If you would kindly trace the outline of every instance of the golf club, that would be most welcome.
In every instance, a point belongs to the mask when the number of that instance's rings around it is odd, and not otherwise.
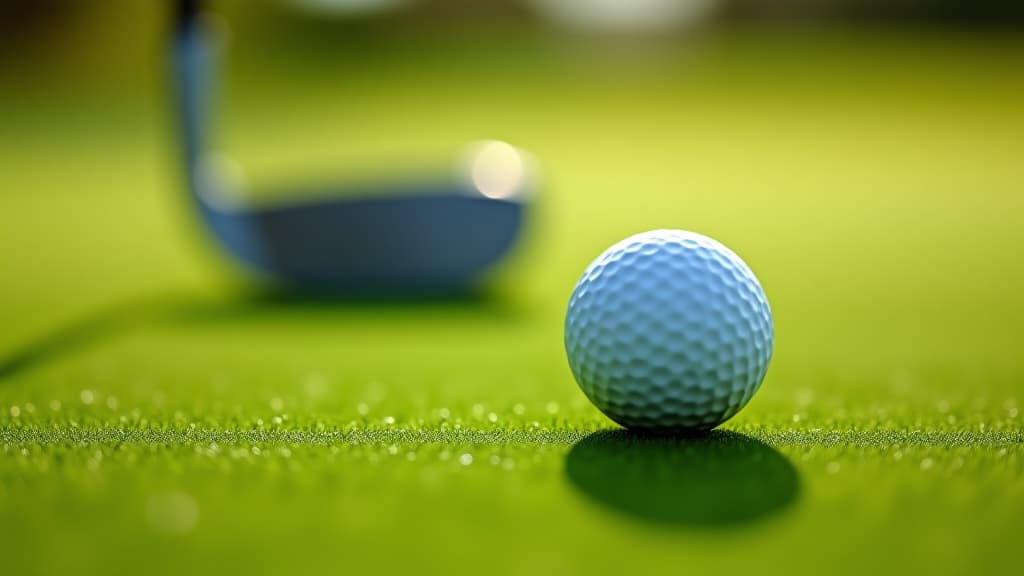
[[[440,184],[380,183],[353,190],[339,185],[289,191],[288,196],[308,199],[274,204],[240,201],[236,183],[218,168],[220,155],[208,150],[218,43],[213,29],[204,21],[197,0],[183,0],[179,6],[173,49],[174,72],[182,134],[187,185],[207,227],[226,251],[275,287],[297,291],[359,290],[408,293],[462,290],[472,286],[486,270],[507,254],[521,233],[527,201],[534,185],[522,152],[503,142],[481,144],[466,169],[473,176]],[[339,198],[324,199],[326,193],[340,192]]]

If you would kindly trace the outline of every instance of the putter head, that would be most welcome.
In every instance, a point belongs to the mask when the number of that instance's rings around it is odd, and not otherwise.
[[[506,143],[488,142],[477,147],[466,164],[466,176],[441,185],[402,183],[364,186],[352,191],[351,186],[289,191],[288,196],[308,199],[286,204],[255,204],[238,200],[237,183],[226,177],[207,149],[216,39],[200,19],[195,2],[186,0],[180,6],[173,50],[175,81],[182,127],[187,184],[206,225],[227,252],[276,288],[304,292],[350,291],[405,294],[464,291],[474,286],[487,270],[508,253],[520,235],[528,202],[536,185],[528,155]],[[323,199],[335,191],[336,199]]]
[[[491,198],[469,183],[414,187],[406,184],[389,188],[379,185],[360,189],[357,197],[346,191],[342,198],[302,201],[294,203],[252,206],[224,200],[235,195],[225,191],[227,179],[200,175],[205,182],[197,195],[200,213],[218,241],[232,256],[280,288],[303,291],[437,292],[463,290],[473,285],[493,265],[508,253],[520,235],[526,210],[521,189],[515,189],[516,198]],[[308,198],[322,198],[338,189],[323,188],[291,191],[291,195]]]

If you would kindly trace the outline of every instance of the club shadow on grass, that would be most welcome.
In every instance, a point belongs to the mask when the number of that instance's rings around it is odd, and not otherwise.
[[[185,304],[178,298],[161,296],[122,302],[101,308],[59,326],[9,352],[0,355],[0,382],[44,363],[108,338],[127,333],[144,326],[155,324],[167,318],[170,313]]]
[[[573,446],[566,458],[565,469],[570,483],[592,500],[606,507],[639,520],[666,526],[724,528],[746,524],[782,511],[796,501],[800,491],[799,476],[794,466],[784,455],[761,441],[736,432],[718,431],[695,437],[652,436],[621,430],[591,433]]]
[[[367,312],[376,317],[394,316],[413,317],[419,312],[458,311],[480,317],[508,321],[518,318],[521,312],[485,291],[433,292],[424,294],[365,292],[297,294],[268,290],[250,290],[235,295],[230,298],[214,300],[183,296],[156,296],[129,300],[100,309],[59,326],[11,351],[0,351],[0,384],[25,371],[85,348],[116,338],[130,337],[138,332],[172,326],[212,327],[221,324],[289,319],[301,323],[316,319],[342,325],[356,313],[361,313],[360,322],[366,322]]]

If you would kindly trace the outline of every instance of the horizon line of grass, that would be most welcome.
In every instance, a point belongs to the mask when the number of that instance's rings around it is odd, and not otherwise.
[[[20,427],[0,427],[0,442],[9,445],[98,445],[102,444],[161,445],[226,444],[355,445],[380,444],[474,444],[571,445],[592,434],[616,430],[612,427],[555,429],[544,427],[469,428],[465,427],[376,427],[335,429],[256,429],[104,427],[80,427],[62,426]],[[996,447],[1024,444],[1024,429],[1004,430],[921,430],[917,429],[827,430],[774,429],[766,427],[737,427],[723,431],[757,440],[774,447],[797,446],[817,446],[890,447],[907,446]]]

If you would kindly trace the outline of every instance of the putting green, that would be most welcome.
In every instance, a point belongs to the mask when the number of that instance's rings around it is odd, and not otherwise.
[[[283,182],[293,173],[366,175],[387,169],[391,157],[426,166],[467,139],[499,137],[534,151],[546,181],[523,246],[477,300],[440,302],[296,302],[256,297],[225,267],[192,218],[176,170],[171,126],[159,83],[129,83],[115,95],[99,86],[0,95],[0,257],[5,269],[0,294],[0,539],[7,573],[141,572],[485,571],[491,573],[630,573],[767,570],[795,573],[973,573],[1003,570],[1018,563],[1016,546],[1024,527],[1024,357],[1020,356],[1024,163],[1020,162],[1024,46],[1016,41],[910,33],[765,34],[750,30],[676,47],[602,54],[538,39],[514,47],[500,37],[467,52],[452,40],[393,38],[369,62],[349,57],[247,58],[241,34],[227,82],[223,140],[256,182]],[[603,248],[633,232],[660,227],[692,229],[715,237],[737,251],[757,273],[773,305],[778,343],[768,378],[750,405],[717,435],[691,442],[623,436],[585,401],[568,372],[561,343],[564,306],[578,274]],[[258,61],[281,74],[255,74]]]

